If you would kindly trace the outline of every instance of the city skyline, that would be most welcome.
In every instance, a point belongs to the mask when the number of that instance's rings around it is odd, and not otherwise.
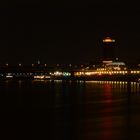
[[[140,37],[139,34],[140,28],[139,13],[139,8],[134,5],[126,4],[125,9],[121,1],[113,2],[112,3],[103,1],[95,2],[88,1],[86,2],[75,2],[75,4],[65,2],[53,3],[47,3],[38,1],[30,2],[25,1],[23,2],[18,2],[6,4],[2,5],[1,12],[2,13],[1,18],[1,39],[0,44],[1,48],[0,57],[0,62],[5,63],[32,63],[38,60],[42,61],[48,64],[55,64],[59,63],[63,64],[76,63],[83,63],[93,61],[100,58],[100,42],[104,37],[109,36],[116,39],[117,45],[116,52],[118,58],[127,61],[140,61],[139,53],[140,49],[139,44]]]

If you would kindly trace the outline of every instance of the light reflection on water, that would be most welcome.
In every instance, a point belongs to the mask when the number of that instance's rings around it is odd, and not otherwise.
[[[24,80],[16,81],[7,81],[0,83],[1,96],[2,102],[2,109],[8,112],[16,112],[20,111],[25,115],[29,116],[30,112],[32,112],[31,119],[32,124],[29,128],[33,130],[31,134],[40,137],[46,137],[50,135],[52,136],[51,140],[61,139],[62,140],[68,139],[71,140],[89,140],[93,139],[100,140],[106,140],[135,139],[140,136],[139,129],[140,131],[140,84],[135,82],[115,81],[67,81],[57,80],[53,81],[49,80],[43,81],[35,81],[37,80],[29,81]],[[45,134],[48,132],[46,129],[50,129],[49,130],[49,134]],[[28,127],[29,124],[25,122]],[[17,116],[14,113],[13,116]]]

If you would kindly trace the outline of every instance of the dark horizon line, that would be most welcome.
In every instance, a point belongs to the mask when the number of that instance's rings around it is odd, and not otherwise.
[[[3,65],[7,66],[5,65],[10,66],[18,66],[20,64],[23,66],[30,66],[34,65],[35,66],[40,65],[40,66],[44,65],[51,66],[57,66],[57,65],[61,66],[76,65],[90,65],[94,64],[92,65],[97,64],[101,64],[102,62],[101,58],[100,60],[95,60],[82,62],[76,63],[72,62],[70,63],[66,62],[68,63],[64,63],[58,62],[60,63],[56,63],[46,62],[46,64],[44,60],[43,62],[41,61],[39,65],[37,62],[31,63],[27,62],[29,63],[25,62],[0,62],[0,66],[5,66]],[[125,60],[120,59],[116,61],[121,62],[125,62],[127,65],[127,63],[130,64],[140,64],[140,60],[139,62],[140,59],[135,60],[131,61],[133,60],[130,61],[130,60],[127,61]]]

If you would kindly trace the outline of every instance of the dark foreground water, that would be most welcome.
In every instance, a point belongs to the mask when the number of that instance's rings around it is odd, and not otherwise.
[[[133,82],[126,82],[90,81],[86,82],[78,81],[12,81],[0,81],[0,105],[1,117],[0,121],[1,133],[5,139],[24,139],[32,139],[36,138],[40,140],[44,139],[49,140],[128,140],[132,140],[140,139],[140,84]]]

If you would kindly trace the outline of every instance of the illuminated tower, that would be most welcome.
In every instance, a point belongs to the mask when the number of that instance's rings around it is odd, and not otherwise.
[[[109,37],[105,37],[107,38],[103,39],[103,45],[102,54],[102,58],[103,62],[109,62],[115,60],[115,40]]]

